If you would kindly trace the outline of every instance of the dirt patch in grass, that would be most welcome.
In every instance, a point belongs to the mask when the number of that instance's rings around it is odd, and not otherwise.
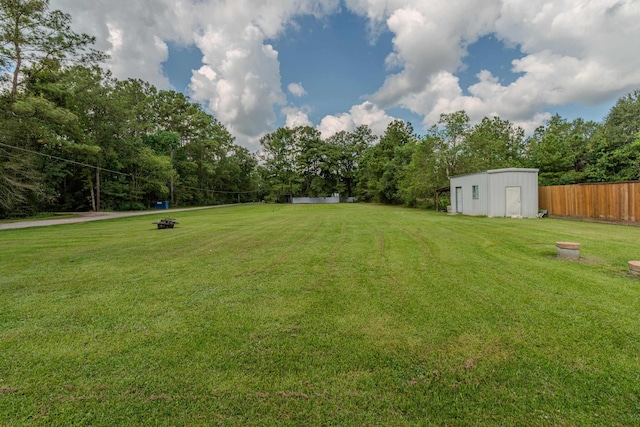
[[[151,402],[160,400],[168,402],[172,401],[173,399],[172,397],[166,394],[160,394],[158,395],[152,395],[145,399],[145,402]]]

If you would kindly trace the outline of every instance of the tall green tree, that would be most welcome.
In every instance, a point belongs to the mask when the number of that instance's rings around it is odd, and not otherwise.
[[[405,167],[410,161],[416,138],[411,124],[401,120],[396,120],[389,124],[378,144],[372,146],[363,153],[358,174],[358,194],[363,200],[394,204],[402,204],[402,199],[398,191],[398,186],[403,177]]]
[[[104,54],[93,49],[95,38],[85,34],[77,34],[70,29],[71,16],[58,10],[49,10],[49,0],[0,0],[0,67],[10,81],[10,96],[15,99],[19,91],[29,80],[33,76],[50,67],[52,63],[65,65],[79,62],[94,63],[105,58]],[[24,73],[25,69],[29,69],[31,73]]]
[[[177,151],[177,171],[180,177],[178,188],[180,192],[177,197],[177,202],[181,204],[194,204],[198,205],[219,203],[225,201],[220,192],[234,190],[237,180],[230,169],[234,162],[229,162],[229,157],[235,153],[236,147],[233,143],[233,138],[226,128],[216,119],[203,111],[199,111],[190,118],[194,121],[194,133],[192,138],[188,143],[181,145]]]
[[[440,141],[436,138],[432,136],[426,136],[417,142],[413,151],[410,162],[407,166],[398,187],[400,197],[405,205],[410,206],[416,206],[420,204],[426,205],[430,199],[434,199],[435,191],[448,183],[448,179],[446,175],[446,170],[439,165],[438,149]]]
[[[191,175],[188,154],[192,151],[187,148],[192,143],[196,143],[204,137],[206,139],[206,131],[211,125],[220,126],[218,122],[212,122],[210,116],[203,111],[200,105],[192,102],[183,94],[173,91],[161,90],[153,98],[150,110],[154,115],[153,122],[155,131],[160,133],[169,132],[178,136],[178,140],[167,145],[168,154],[176,172],[170,183],[170,200],[173,205],[177,202],[183,203],[189,200],[200,200],[202,194],[185,187],[193,187],[198,185]],[[176,196],[176,191],[183,193]]]
[[[599,125],[594,122],[586,122],[581,119],[576,119],[570,122],[556,114],[543,126],[539,127],[528,140],[528,164],[539,169],[539,181],[541,185],[559,185],[583,182],[588,180],[587,171],[590,160],[590,145]]]
[[[261,196],[260,187],[260,180],[257,171],[257,161],[256,156],[251,153],[244,147],[233,145],[230,149],[227,156],[227,162],[229,173],[229,182],[228,190],[238,190],[237,195],[226,195],[226,201],[231,202],[235,201],[239,202],[252,202],[259,201]],[[234,196],[238,198],[235,200],[230,199]]]
[[[319,131],[309,126],[301,126],[291,129],[291,150],[293,157],[297,179],[299,185],[293,195],[300,196],[327,196],[332,190],[328,188],[326,180],[330,174],[327,167],[329,153]]]
[[[14,210],[14,214],[28,214],[50,205],[56,205],[59,198],[57,187],[61,180],[70,173],[66,164],[51,160],[54,157],[73,158],[81,153],[92,152],[87,144],[78,117],[65,106],[69,93],[64,84],[61,71],[57,68],[38,70],[38,72],[26,70],[31,76],[22,91],[14,98],[7,92],[0,96],[0,120],[3,131],[0,135],[0,142],[4,144],[4,150],[13,152],[15,163],[10,165],[11,159],[0,160],[5,166],[0,171],[1,181],[5,181],[10,187],[5,209]]]
[[[300,185],[300,178],[296,170],[296,164],[294,132],[291,128],[284,127],[262,137],[260,141],[262,151],[260,156],[262,163],[262,172],[263,180],[267,186],[268,198],[276,202],[289,200],[295,194],[299,191]]]
[[[491,118],[487,117],[483,118],[481,122],[471,128],[466,136],[464,152],[466,171],[470,173],[494,169],[510,167],[521,167],[525,161],[525,145],[524,130],[514,125],[507,120],[503,120],[496,116]]]
[[[465,111],[457,111],[453,113],[441,114],[438,123],[429,130],[428,134],[436,139],[438,143],[439,162],[444,168],[447,177],[467,173],[468,169],[465,163],[466,158],[464,155],[467,149],[467,141],[471,127],[469,117]]]
[[[129,191],[131,182],[126,176],[125,163],[134,159],[136,150],[132,146],[133,142],[126,126],[131,121],[129,103],[122,94],[124,90],[112,76],[95,65],[94,67],[72,67],[65,71],[66,84],[70,94],[67,100],[67,105],[80,119],[87,144],[95,148],[94,152],[77,160],[97,167],[83,169],[80,174],[82,182],[74,187],[81,187],[85,197],[73,201],[78,208],[98,211],[104,208],[118,209],[123,202],[129,203]],[[103,170],[119,171],[123,174],[103,174]]]
[[[623,181],[640,179],[640,150],[637,144],[637,136],[640,131],[640,90],[635,90],[619,99],[607,115],[602,126],[591,141],[590,148],[592,159],[588,172],[590,179],[594,181]]]
[[[35,167],[37,160],[36,156],[29,152],[19,151],[12,147],[23,135],[23,124],[13,119],[11,112],[4,107],[0,119],[0,218],[19,215],[25,215],[30,213],[29,204],[30,199],[43,197],[44,189],[41,184],[42,176]]]
[[[77,117],[64,107],[65,89],[59,83],[60,69],[75,62],[95,63],[105,56],[91,48],[94,38],[83,34],[78,34],[70,30],[70,16],[57,10],[50,10],[48,0],[0,0],[0,75],[4,84],[0,99],[0,125],[4,131],[0,133],[0,143],[4,144],[0,156],[0,194],[4,194],[0,202],[0,215],[27,213],[56,198],[51,177],[56,180],[65,175],[64,168],[43,162],[42,157],[33,153],[56,154],[76,143],[79,148],[82,144],[82,136],[76,125]]]
[[[169,171],[168,176],[168,194],[161,192],[153,199],[157,200],[163,200],[168,197],[172,206],[175,202],[174,194],[175,186],[175,181],[177,174],[173,166],[174,153],[180,145],[180,135],[176,132],[161,130],[151,134],[142,136],[143,144],[151,149],[156,157],[165,157],[168,162],[168,167]],[[165,196],[161,198],[160,196]]]
[[[347,197],[354,197],[356,194],[357,173],[360,166],[362,156],[366,150],[373,146],[378,139],[367,125],[360,125],[352,132],[341,131],[328,138],[327,143],[328,151],[333,154],[329,156],[335,165],[335,192],[339,192]]]

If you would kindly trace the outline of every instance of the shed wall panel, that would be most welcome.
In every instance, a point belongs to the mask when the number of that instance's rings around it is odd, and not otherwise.
[[[481,173],[452,177],[450,181],[451,195],[456,194],[456,187],[462,188],[462,213],[468,215],[486,215],[492,217],[504,217],[506,213],[506,187],[521,187],[521,213],[523,217],[536,217],[538,213],[538,169],[522,169],[510,168],[489,171]],[[478,198],[473,200],[472,193],[473,185],[478,185]],[[458,212],[456,200],[452,197],[452,209]]]
[[[537,170],[524,170],[500,170],[488,172],[489,197],[490,200],[488,212],[488,216],[493,217],[504,217],[506,214],[506,187],[521,187],[521,215],[524,217],[536,217],[538,213],[538,175]]]
[[[479,173],[456,177],[452,177],[450,181],[452,200],[452,208],[454,212],[459,211],[455,196],[457,187],[462,187],[462,208],[461,212],[466,215],[478,216],[487,215],[488,203],[488,198],[487,173]],[[472,188],[474,185],[478,185],[478,199],[473,199]]]

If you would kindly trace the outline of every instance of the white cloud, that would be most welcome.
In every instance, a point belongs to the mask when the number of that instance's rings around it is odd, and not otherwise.
[[[297,97],[301,97],[307,94],[306,90],[304,88],[301,83],[290,83],[287,88],[289,92],[293,95]]]
[[[552,114],[548,113],[537,113],[528,119],[519,121],[517,120],[513,121],[514,126],[520,127],[524,130],[525,134],[531,134],[540,126],[552,118]]]
[[[197,5],[197,14],[200,18],[201,29],[195,37],[195,43],[203,54],[203,65],[200,70],[194,71],[190,88],[192,98],[203,102],[236,137],[238,143],[253,149],[258,147],[257,142],[262,135],[275,129],[277,118],[273,107],[286,104],[286,97],[281,88],[280,65],[277,52],[266,40],[277,37],[296,15],[307,14],[322,16],[333,11],[338,5],[338,0],[284,0],[276,3],[266,0],[238,0],[233,2],[204,1]]]
[[[352,131],[361,125],[366,125],[370,127],[374,134],[381,135],[384,133],[387,127],[394,119],[377,106],[371,102],[367,101],[361,104],[353,106],[348,113],[343,113],[336,115],[328,115],[323,118],[317,128],[321,133],[323,138],[327,138],[341,131]]]
[[[373,25],[385,24],[393,34],[393,52],[387,57],[387,65],[401,70],[389,75],[371,99],[384,108],[403,107],[423,116],[426,126],[435,123],[441,114],[464,108],[473,120],[496,114],[532,129],[548,116],[540,113],[548,108],[569,103],[591,105],[613,100],[621,94],[640,86],[640,58],[637,54],[637,42],[640,38],[640,2],[611,0],[587,2],[580,0],[549,1],[535,0],[525,2],[489,0],[483,2],[461,1],[454,8],[448,0],[390,0],[384,3],[373,0],[344,0],[351,10],[370,19]],[[487,69],[477,74],[477,82],[468,88],[466,95],[454,74],[464,66],[466,47],[489,33],[507,45],[519,47],[523,55],[512,63],[514,72],[523,74],[510,84],[503,84]]]
[[[244,136],[255,137],[274,126],[276,118],[273,108],[273,104],[284,104],[285,96],[280,87],[280,76],[277,52],[269,45],[264,43],[264,36],[258,27],[252,25],[245,27],[241,35],[232,37],[223,32],[211,30],[196,39],[196,44],[204,54],[203,61],[205,65],[193,73],[190,90],[192,98],[207,105],[220,121],[226,125],[233,134]]]
[[[110,54],[111,58],[107,65],[117,78],[141,78],[163,89],[171,86],[162,71],[162,63],[168,59],[168,41],[197,46],[203,54],[202,67],[193,71],[190,94],[193,99],[202,102],[236,137],[239,144],[255,148],[261,135],[274,129],[276,118],[273,107],[285,104],[286,97],[281,88],[279,55],[266,40],[275,38],[299,15],[311,15],[321,17],[334,12],[339,6],[339,0],[284,0],[276,2],[265,0],[235,0],[231,2],[208,0],[94,0],[90,2],[79,2],[75,0],[51,0],[51,7],[72,14],[74,30],[96,36],[98,48]]]
[[[72,25],[75,31],[87,33],[96,37],[96,48],[108,53],[111,58],[106,65],[118,79],[138,78],[149,82],[163,89],[170,88],[169,81],[162,71],[162,63],[168,59],[168,48],[165,40],[173,40],[183,43],[190,43],[194,24],[193,7],[190,0],[94,0],[90,2],[79,2],[75,0],[51,0],[51,9],[59,9],[72,15]]]
[[[349,112],[326,116],[317,127],[325,134],[352,129],[360,123],[384,128],[390,119],[383,109],[404,107],[423,117],[426,127],[436,122],[441,113],[464,109],[474,121],[493,114],[531,128],[546,117],[543,111],[568,103],[590,105],[608,102],[640,86],[640,60],[636,44],[640,37],[640,2],[631,0],[602,0],[587,2],[583,0],[484,0],[459,0],[453,4],[448,0],[284,0],[237,0],[224,2],[213,0],[97,0],[81,2],[76,0],[51,0],[51,7],[72,14],[74,30],[96,35],[97,47],[112,55],[108,65],[117,78],[141,78],[161,88],[170,88],[161,64],[168,59],[168,41],[199,47],[203,55],[201,68],[193,71],[190,96],[204,104],[237,138],[238,143],[255,149],[261,135],[274,129],[276,122],[275,108],[286,105],[286,95],[282,88],[278,54],[268,41],[277,37],[301,15],[327,16],[340,10],[341,5],[368,19],[372,36],[383,30],[393,33],[393,50],[386,58],[388,76],[366,103],[353,106]],[[468,46],[487,34],[520,51],[522,55],[512,63],[512,70],[520,75],[508,85],[496,78],[491,69],[479,72],[472,86],[462,88],[455,74],[466,66]],[[308,111],[284,111],[288,125],[309,122]],[[304,93],[304,88],[297,82],[286,87],[293,97]]]
[[[354,130],[356,127],[354,122],[352,118],[349,113],[342,113],[338,115],[328,115],[323,118],[317,128],[320,131],[323,138],[328,138],[337,133],[341,131],[345,131],[349,132]]]
[[[313,125],[308,116],[308,112],[301,109],[290,107],[286,107],[282,109],[282,114],[286,115],[285,127],[291,128],[295,128],[301,126],[311,126]]]
[[[481,3],[471,0],[462,1],[453,8],[448,0],[427,1],[391,1],[386,11],[386,23],[390,31],[394,34],[393,43],[394,50],[387,58],[387,65],[402,68],[399,72],[388,76],[383,85],[374,95],[372,99],[384,108],[401,105],[406,95],[415,94],[425,90],[431,78],[442,72],[453,73],[462,67],[467,45],[474,42],[483,33],[495,17],[499,0],[488,0]],[[371,0],[373,9],[378,11],[378,5]]]
[[[203,67],[193,73],[190,90],[192,98],[203,102],[237,138],[237,142],[252,149],[258,148],[257,142],[262,135],[275,129],[277,119],[273,107],[286,104],[286,96],[281,88],[280,65],[277,51],[266,40],[277,37],[298,15],[314,15],[320,17],[335,10],[338,6],[338,0],[284,0],[276,3],[266,0],[237,0],[233,2],[204,1],[196,5],[200,28],[194,38],[196,46],[203,52]]]

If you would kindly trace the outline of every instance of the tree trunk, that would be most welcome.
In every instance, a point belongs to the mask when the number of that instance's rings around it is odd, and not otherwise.
[[[92,211],[96,212],[96,204],[94,188],[91,178],[89,178],[90,193],[91,197],[91,201]]]
[[[12,84],[11,97],[15,102],[17,95],[19,80],[19,74],[21,70],[22,59],[21,56],[21,49],[19,44],[15,42],[14,46],[16,53],[16,62],[14,71],[13,75]]]

